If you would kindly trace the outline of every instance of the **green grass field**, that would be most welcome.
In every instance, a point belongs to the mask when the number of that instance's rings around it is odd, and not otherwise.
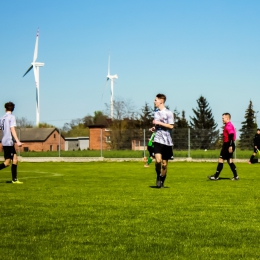
[[[106,150],[102,151],[96,150],[83,150],[81,151],[61,151],[60,154],[61,157],[95,157],[116,158],[140,158],[144,156],[144,151],[122,150],[112,150],[110,151]],[[174,158],[184,157],[185,158],[189,156],[193,158],[219,158],[220,149],[203,151],[205,150],[191,150],[189,155],[187,150],[174,150]],[[38,152],[32,152],[34,151],[26,152],[21,152],[17,151],[17,154],[23,157],[58,157],[60,153],[56,151]],[[249,159],[253,152],[253,150],[242,150],[238,148],[234,154],[234,158],[245,159]],[[147,150],[146,152],[146,156],[150,156]],[[3,152],[0,152],[0,156],[3,156]]]
[[[156,189],[154,167],[144,168],[142,163],[126,162],[121,163],[94,162],[90,163],[19,163],[19,180],[25,182],[20,185],[8,184],[11,175],[10,168],[0,171],[1,206],[0,211],[0,259],[92,259],[233,259],[260,259],[259,246],[260,228],[259,217],[260,209],[259,164],[236,163],[240,181],[231,181],[232,173],[226,163],[221,175],[222,179],[218,181],[207,181],[207,176],[214,173],[217,163],[205,163],[173,162],[169,164],[169,172],[164,189]]]

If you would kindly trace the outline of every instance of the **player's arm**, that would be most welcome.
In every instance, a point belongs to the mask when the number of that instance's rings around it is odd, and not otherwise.
[[[174,122],[173,115],[171,112],[169,115],[169,112],[167,116],[168,118],[168,123],[164,123],[160,121],[155,119],[154,121],[153,119],[153,124],[161,126],[169,129],[173,129],[174,127]]]
[[[22,146],[24,144],[22,143],[21,143],[17,136],[16,131],[14,126],[10,128],[12,135],[16,142],[18,146]]]
[[[174,124],[169,124],[154,120],[153,123],[153,124],[162,126],[163,127],[170,129],[173,129],[174,128]]]
[[[233,151],[234,139],[233,141],[234,137],[234,133],[230,133],[232,134],[228,134],[229,142],[229,153],[232,153]]]

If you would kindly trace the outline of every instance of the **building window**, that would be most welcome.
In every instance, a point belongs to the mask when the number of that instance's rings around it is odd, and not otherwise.
[[[28,152],[29,151],[28,147],[23,147],[24,152]]]
[[[57,151],[59,151],[59,145],[57,145]]]
[[[53,148],[51,144],[50,146],[50,150],[51,152]]]
[[[54,134],[54,138],[56,138],[56,134]]]
[[[107,143],[111,143],[111,139],[110,136],[106,136],[106,141]]]

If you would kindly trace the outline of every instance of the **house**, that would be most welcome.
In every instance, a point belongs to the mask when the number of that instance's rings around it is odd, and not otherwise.
[[[16,128],[16,132],[18,137],[22,143],[24,143],[25,144],[21,147],[21,151],[53,151],[64,150],[65,148],[65,140],[63,136],[62,136],[57,128]],[[0,141],[1,143],[2,135],[2,131],[0,131]],[[0,148],[2,151],[2,144],[0,144]]]
[[[90,125],[89,128],[89,149],[92,150],[110,150],[110,130],[104,125]]]
[[[65,151],[81,150],[85,150],[89,149],[89,137],[65,137]]]

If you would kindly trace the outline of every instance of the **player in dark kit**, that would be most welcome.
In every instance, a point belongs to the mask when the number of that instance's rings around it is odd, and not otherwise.
[[[211,180],[218,180],[223,167],[224,160],[228,160],[227,161],[233,173],[233,177],[232,180],[239,180],[239,176],[237,174],[236,167],[234,163],[233,162],[233,153],[235,150],[235,145],[234,141],[236,140],[236,132],[233,124],[230,122],[231,116],[229,113],[224,113],[222,116],[222,120],[225,125],[223,131],[223,145],[221,150],[217,168],[216,173],[213,175],[207,177]]]
[[[254,144],[254,150],[253,154],[250,158],[249,162],[247,163],[251,164],[254,158],[258,152],[260,148],[260,129],[257,129],[257,134],[256,132],[255,136],[253,140]]]

